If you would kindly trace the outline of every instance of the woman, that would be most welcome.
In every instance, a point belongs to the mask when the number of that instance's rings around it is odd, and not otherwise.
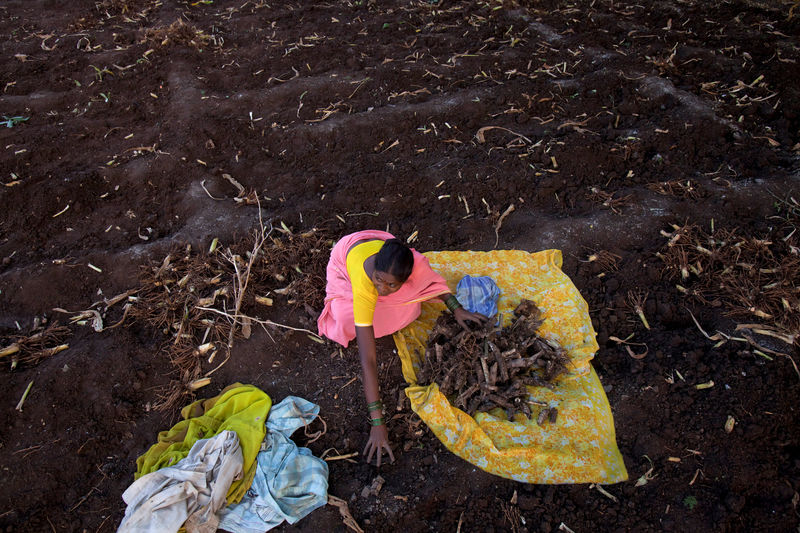
[[[377,371],[375,338],[391,334],[405,327],[420,315],[421,302],[436,297],[443,301],[462,327],[467,327],[467,321],[481,323],[489,319],[485,316],[467,311],[450,291],[443,278],[430,268],[427,258],[415,250],[410,249],[388,232],[367,230],[345,236],[334,245],[328,265],[325,306],[318,320],[319,333],[346,347],[351,340],[356,339],[358,346],[362,371],[364,390],[372,428],[364,452],[368,463],[375,453],[380,467],[383,449],[394,462],[380,400]]]

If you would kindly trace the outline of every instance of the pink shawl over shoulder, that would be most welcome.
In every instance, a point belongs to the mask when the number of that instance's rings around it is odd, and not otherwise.
[[[338,241],[333,248],[327,268],[327,280],[325,306],[318,319],[318,328],[320,334],[346,347],[355,337],[355,327],[353,315],[352,286],[346,268],[346,255],[351,246],[359,240],[376,239],[384,240],[395,238],[391,234],[377,230],[365,230],[345,236]],[[432,270],[426,257],[413,249],[414,263],[411,275],[398,291],[388,296],[378,296],[373,323],[375,338],[391,334],[405,327],[419,316],[421,308],[421,302],[450,291],[444,279]]]

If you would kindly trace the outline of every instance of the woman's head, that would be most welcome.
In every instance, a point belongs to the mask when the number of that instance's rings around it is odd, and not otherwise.
[[[413,252],[398,239],[390,239],[385,241],[375,257],[374,270],[372,280],[381,296],[395,292],[409,277],[413,269],[414,259]]]

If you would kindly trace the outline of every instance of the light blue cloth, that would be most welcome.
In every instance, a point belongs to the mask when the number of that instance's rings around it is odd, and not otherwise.
[[[467,311],[480,313],[488,317],[496,315],[498,311],[497,303],[500,293],[500,289],[491,277],[486,276],[474,277],[466,275],[459,281],[456,291],[456,296],[458,300],[464,307]]]
[[[270,411],[266,424],[268,431],[257,458],[257,469],[252,485],[240,503],[229,506],[220,513],[221,519],[219,527],[234,533],[261,533],[278,526],[284,521],[292,525],[311,512],[327,503],[328,475],[328,466],[325,461],[313,456],[308,448],[300,448],[289,438],[294,431],[312,422],[319,412],[319,406],[299,397],[288,396]]]

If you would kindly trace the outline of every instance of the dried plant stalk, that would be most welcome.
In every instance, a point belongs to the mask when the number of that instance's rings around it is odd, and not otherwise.
[[[610,209],[613,212],[617,214],[621,214],[620,208],[631,203],[632,194],[620,197],[614,197],[613,194],[605,192],[597,187],[590,187],[590,193],[587,195],[590,200]]]
[[[702,303],[718,306],[724,305],[728,316],[749,322],[756,318],[784,338],[796,339],[800,328],[800,294],[796,289],[800,284],[800,251],[798,247],[796,227],[800,214],[789,210],[783,219],[786,224],[774,226],[768,235],[759,237],[743,235],[736,230],[712,227],[708,233],[696,225],[673,226],[673,232],[662,231],[662,235],[669,240],[666,246],[657,255],[664,261],[667,277],[680,278],[678,290]]]
[[[553,387],[553,382],[568,369],[570,358],[563,349],[540,337],[536,333],[542,322],[539,310],[531,300],[523,300],[514,311],[515,319],[508,327],[501,328],[491,323],[471,331],[464,331],[449,313],[442,313],[430,334],[418,380],[420,384],[437,383],[440,391],[457,407],[472,415],[478,411],[488,411],[498,407],[504,409],[509,420],[519,413],[531,418],[532,414],[528,386]]]
[[[270,301],[274,307],[281,301],[297,306],[306,306],[310,313],[322,308],[325,283],[325,271],[332,241],[324,232],[315,230],[297,234],[283,224],[279,236],[273,236],[271,224],[264,225],[259,219],[259,227],[249,239],[227,246],[216,239],[213,250],[175,249],[159,262],[143,270],[140,280],[142,286],[129,312],[130,319],[158,328],[165,336],[164,350],[177,375],[159,395],[155,408],[159,410],[171,410],[191,395],[194,389],[227,361],[236,338],[246,337],[247,324],[286,328],[309,332],[306,328],[285,325],[251,315],[271,310],[263,304]],[[212,364],[216,365],[210,370],[203,369]],[[216,361],[218,354],[226,355]]]
[[[52,356],[68,348],[63,342],[71,333],[70,328],[53,323],[43,327],[39,326],[32,329],[28,334],[22,335],[16,334],[5,337],[0,343],[0,359],[9,358],[11,362],[11,369],[16,368],[19,363],[28,364],[36,364],[41,360]]]
[[[605,250],[596,250],[598,251],[591,252],[583,262],[596,263],[603,271],[614,271],[618,270],[617,263],[622,257]]]
[[[644,311],[644,305],[649,294],[640,290],[635,291],[629,291],[627,297],[627,303],[637,315],[647,330],[650,330],[650,326],[646,318]]]

